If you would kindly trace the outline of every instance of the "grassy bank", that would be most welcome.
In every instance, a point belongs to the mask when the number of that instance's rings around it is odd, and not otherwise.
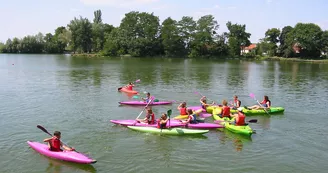
[[[300,62],[305,62],[320,63],[328,63],[328,59],[312,59],[296,58],[291,58],[275,57],[257,57],[256,59],[262,60],[273,61],[285,61]]]

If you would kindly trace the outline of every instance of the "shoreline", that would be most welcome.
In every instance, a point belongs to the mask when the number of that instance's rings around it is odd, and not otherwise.
[[[207,57],[202,59],[231,59],[250,60],[271,61],[283,61],[302,62],[323,63],[328,63],[328,59],[311,59],[293,58],[275,57],[266,57],[262,56],[250,57],[230,57],[226,56],[228,57]],[[95,58],[99,57],[104,58],[115,58],[116,57],[106,56],[95,53],[91,53],[85,54],[87,53],[84,53],[80,54],[69,54],[73,57],[82,57]],[[155,56],[151,58],[169,58],[188,59],[196,59],[198,58],[179,57],[171,57],[159,56]],[[133,56],[127,55],[120,55],[122,56],[118,56],[117,58],[128,57],[130,58],[134,58]]]

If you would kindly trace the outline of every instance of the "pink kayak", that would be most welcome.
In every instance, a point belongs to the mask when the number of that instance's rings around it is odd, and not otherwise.
[[[126,126],[136,126],[153,127],[157,127],[157,123],[153,124],[140,123],[135,121],[136,120],[111,120],[109,121],[115,124]],[[170,120],[170,125],[171,127],[175,127],[184,126],[180,121],[172,120]],[[167,123],[167,128],[169,125],[169,123]]]
[[[81,153],[79,153],[75,151],[68,151],[64,150],[63,152],[58,152],[50,151],[48,147],[48,145],[37,142],[29,141],[27,141],[28,145],[35,150],[41,154],[46,156],[52,158],[65,161],[78,163],[85,164],[89,164],[96,163],[97,161],[90,158]]]
[[[146,102],[142,101],[122,101],[124,102],[119,102],[119,104],[128,105],[142,106],[146,106],[147,104]],[[170,101],[161,101],[157,102],[153,102],[150,104],[148,105],[150,106],[159,105],[163,105],[172,104],[172,102]]]
[[[206,123],[188,124],[183,124],[180,120],[176,120],[172,119],[170,121],[170,126],[173,127],[178,127],[185,126],[186,128],[203,129],[204,129],[223,128],[224,126],[218,124],[210,123]],[[132,126],[135,122],[135,120],[110,120],[112,123],[127,126]],[[135,126],[142,126],[153,127],[157,127],[157,124],[152,124],[152,125],[141,123],[136,123]],[[167,123],[167,128],[169,125],[169,123]]]

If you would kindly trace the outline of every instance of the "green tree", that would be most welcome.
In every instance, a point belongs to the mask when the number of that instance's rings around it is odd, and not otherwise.
[[[273,56],[275,56],[277,51],[278,46],[277,45],[278,41],[279,43],[280,30],[276,28],[270,28],[272,29],[268,29],[265,33],[265,37],[264,41],[265,41],[269,44],[267,45],[269,49],[268,52],[267,50],[268,55]]]
[[[174,20],[169,17],[163,21],[161,29],[161,37],[164,50],[166,56],[176,56],[183,55],[185,49],[182,37],[179,34],[179,30],[177,25],[177,21]]]
[[[322,44],[323,46],[322,51],[327,57],[328,49],[328,30],[327,30],[323,32],[322,35]]]
[[[229,21],[226,25],[229,31],[228,36],[228,43],[230,55],[235,56],[239,56],[241,51],[241,47],[249,46],[250,44],[249,37],[250,39],[251,34],[246,32],[246,25],[233,24]]]
[[[6,47],[4,43],[0,42],[0,53],[4,53],[5,49],[5,47]]]
[[[297,44],[301,47],[300,56],[301,57],[311,57],[316,58],[320,57],[322,48],[323,48],[322,41],[322,35],[323,33],[321,29],[318,25],[311,23],[297,23],[294,28],[287,36],[287,42],[289,45],[293,45]]]
[[[293,27],[289,26],[285,26],[282,30],[280,35],[279,38],[280,46],[279,44],[278,52],[279,56],[288,57],[292,56],[293,52],[292,49],[292,45],[289,45],[287,42],[287,37],[289,33],[293,30]]]
[[[87,53],[91,51],[92,45],[92,25],[88,19],[86,18],[82,18],[80,15],[80,19],[75,18],[69,22],[71,23],[67,25],[69,26],[68,27],[71,32],[71,43],[72,49],[74,52],[77,51]]]
[[[218,23],[217,22],[212,15],[205,15],[200,18],[197,22],[196,32],[197,33],[193,34],[193,38],[191,42],[191,51],[189,55],[190,57],[209,56],[213,56],[213,52],[215,51],[215,42],[216,32],[219,27]]]
[[[197,24],[192,17],[184,16],[183,16],[181,20],[178,22],[178,26],[180,34],[185,45],[185,50],[187,51],[183,53],[186,55],[188,55],[190,53],[191,49],[191,43],[193,39],[194,35],[196,31]]]

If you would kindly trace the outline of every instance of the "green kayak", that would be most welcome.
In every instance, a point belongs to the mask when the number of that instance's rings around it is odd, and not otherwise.
[[[126,126],[129,128],[137,131],[144,132],[154,133],[159,134],[176,135],[196,135],[203,134],[209,132],[209,130],[203,130],[193,129],[177,128],[163,129],[159,129],[154,127],[150,127],[134,126]]]
[[[244,135],[251,136],[253,133],[253,131],[249,125],[241,126],[237,126],[233,124],[234,120],[234,118],[230,119],[225,117],[226,118],[222,118],[217,115],[218,114],[213,114],[213,118],[216,120],[222,121],[221,122],[220,124],[225,126],[226,129],[234,133],[236,133]],[[213,113],[217,112],[216,111],[216,109],[213,109]]]
[[[252,115],[265,115],[267,114],[264,109],[257,109],[259,110],[251,109],[251,110],[243,108],[243,112],[244,114],[249,116]],[[282,107],[272,107],[268,110],[267,111],[269,114],[280,113],[284,112],[285,109]],[[212,107],[207,109],[211,109],[213,115],[214,114],[219,114],[221,111],[222,110],[217,108],[219,107],[214,107],[210,106]],[[237,110],[231,109],[230,108],[230,112],[234,114],[235,113],[237,113]]]

